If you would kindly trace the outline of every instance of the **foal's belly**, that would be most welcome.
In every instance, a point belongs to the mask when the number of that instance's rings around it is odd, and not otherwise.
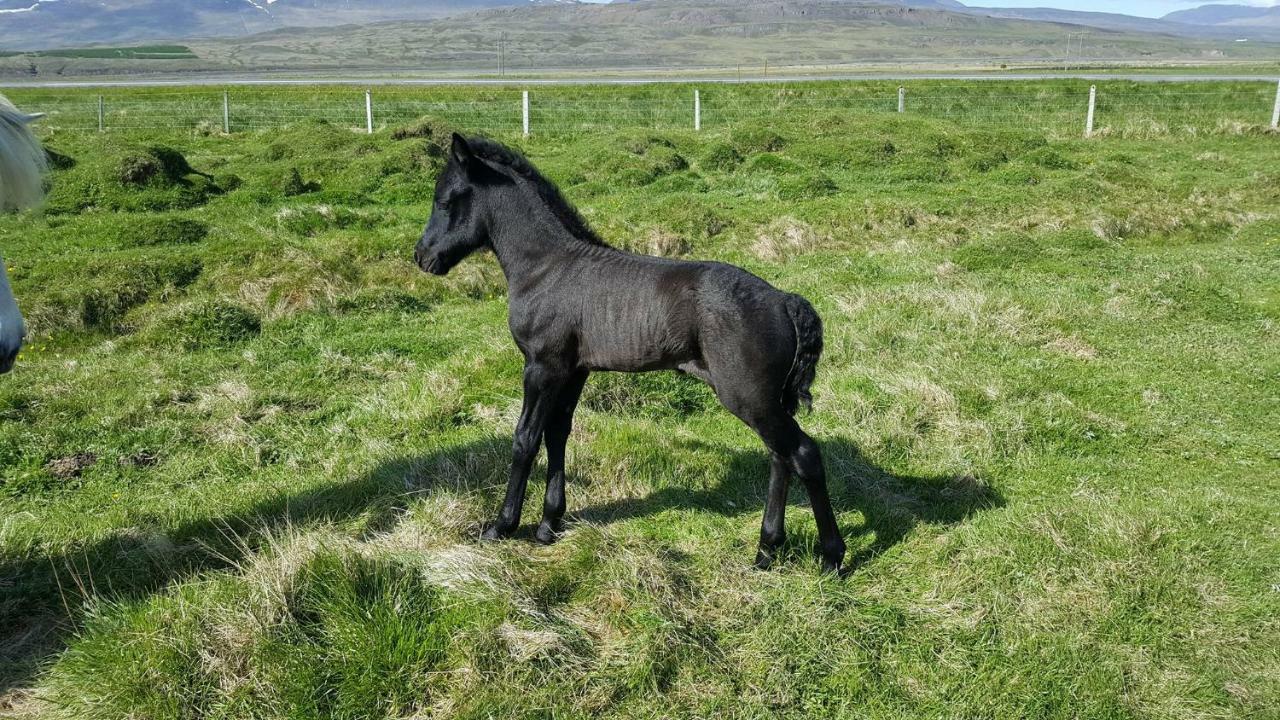
[[[588,344],[580,349],[580,364],[591,370],[627,372],[638,372],[669,369],[683,369],[683,366],[696,361],[687,349],[656,346],[644,347],[631,347],[625,345],[610,347],[596,347]]]

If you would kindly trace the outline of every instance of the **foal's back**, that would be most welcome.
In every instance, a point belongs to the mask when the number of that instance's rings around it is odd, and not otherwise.
[[[588,369],[626,371],[673,369],[687,370],[710,381],[717,370],[729,370],[743,362],[775,375],[779,365],[788,368],[794,354],[794,332],[786,310],[788,294],[778,290],[762,279],[738,267],[718,262],[676,260],[636,254],[613,249],[604,249],[578,261],[579,266],[566,270],[563,294],[578,328],[576,339],[580,364]]]

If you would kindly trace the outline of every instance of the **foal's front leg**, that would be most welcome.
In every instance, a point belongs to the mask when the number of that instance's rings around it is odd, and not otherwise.
[[[549,544],[554,542],[561,529],[561,520],[566,510],[565,487],[565,456],[567,440],[571,431],[574,413],[588,375],[588,371],[582,370],[575,373],[564,384],[546,426],[544,439],[547,452],[547,479],[542,520],[534,536],[540,543]]]
[[[521,414],[517,424],[513,444],[513,456],[505,499],[496,521],[482,533],[482,539],[495,540],[510,536],[519,524],[529,474],[539,448],[548,419],[557,406],[560,391],[566,380],[567,374],[543,363],[528,361],[525,366],[523,379],[524,395]]]

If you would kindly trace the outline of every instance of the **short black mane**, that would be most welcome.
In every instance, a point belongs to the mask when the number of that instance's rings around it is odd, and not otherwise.
[[[483,137],[468,138],[468,144],[474,155],[484,160],[503,166],[529,182],[563,226],[577,239],[590,244],[608,246],[589,226],[578,212],[562,195],[557,187],[543,176],[523,155],[501,144]]]

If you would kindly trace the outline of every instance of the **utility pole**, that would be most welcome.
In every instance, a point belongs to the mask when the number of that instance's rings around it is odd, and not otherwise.
[[[1069,70],[1069,62],[1072,37],[1077,38],[1079,42],[1078,55],[1083,56],[1083,42],[1084,38],[1087,33],[1083,32],[1071,32],[1067,34],[1067,46],[1066,55],[1064,58],[1064,71]]]
[[[499,77],[505,77],[505,54],[506,32],[501,32],[499,39]]]

